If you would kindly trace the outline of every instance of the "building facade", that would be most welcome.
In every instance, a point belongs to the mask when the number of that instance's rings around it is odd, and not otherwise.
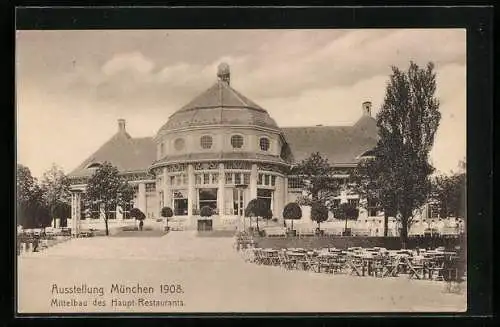
[[[371,102],[363,102],[360,107],[360,118],[353,126],[342,126],[280,127],[267,111],[234,89],[230,82],[230,70],[228,64],[221,64],[218,68],[216,81],[212,86],[170,116],[153,138],[133,138],[126,132],[126,122],[119,118],[117,133],[71,173],[73,195],[72,202],[72,222],[82,219],[103,219],[102,207],[83,208],[81,198],[85,188],[86,181],[102,163],[109,162],[118,168],[120,172],[136,189],[136,196],[130,207],[116,209],[113,218],[119,221],[125,219],[131,206],[137,207],[143,211],[148,219],[160,219],[161,208],[167,206],[173,209],[175,218],[183,222],[186,227],[195,227],[200,217],[200,209],[205,206],[211,207],[215,214],[211,218],[214,227],[233,226],[241,222],[245,207],[251,199],[260,198],[266,202],[277,219],[282,219],[282,212],[285,205],[296,200],[302,191],[302,182],[299,177],[289,175],[290,167],[317,151],[334,166],[336,178],[347,185],[351,169],[356,167],[358,160],[377,144],[377,131],[375,119],[371,115]],[[337,199],[337,203],[348,202],[359,205],[359,195],[349,193],[346,188]],[[378,215],[376,211],[367,215]]]

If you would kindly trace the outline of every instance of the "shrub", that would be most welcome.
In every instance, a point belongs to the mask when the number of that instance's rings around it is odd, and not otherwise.
[[[132,208],[129,213],[131,218],[135,218],[137,220],[144,220],[146,217],[144,213],[139,209],[137,208]]]
[[[293,220],[298,220],[302,218],[302,211],[300,207],[297,203],[293,202],[291,202],[286,205],[283,211],[283,218],[292,220],[292,231],[293,229]]]
[[[173,216],[173,212],[171,208],[169,207],[163,207],[161,210],[161,216],[164,217],[169,218]]]
[[[200,212],[200,216],[203,217],[207,217],[207,218],[212,216],[213,215],[213,211],[211,207],[207,206],[205,206],[201,208]]]
[[[326,221],[328,218],[328,208],[322,204],[320,203],[313,203],[311,209],[311,219],[314,221],[318,223],[318,230],[320,227],[320,223]]]

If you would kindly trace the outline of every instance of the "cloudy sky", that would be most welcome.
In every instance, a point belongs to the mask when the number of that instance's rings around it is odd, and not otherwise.
[[[343,125],[354,123],[361,116],[361,102],[372,100],[374,115],[378,112],[383,100],[391,65],[406,69],[411,59],[421,66],[433,60],[437,73],[437,94],[441,103],[442,119],[432,153],[432,162],[438,170],[445,172],[456,169],[459,161],[466,156],[466,32],[458,29],[422,30],[172,30],[124,31],[112,30],[90,31],[18,31],[16,44],[17,114],[17,161],[28,166],[35,176],[39,176],[55,162],[69,173],[117,131],[117,119],[126,118],[128,131],[133,137],[153,136],[172,113],[215,82],[217,65],[223,61],[231,66],[231,85],[267,110],[280,126]]]

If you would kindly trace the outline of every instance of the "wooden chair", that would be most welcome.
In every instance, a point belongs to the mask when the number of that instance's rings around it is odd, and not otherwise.
[[[358,276],[362,276],[363,262],[360,258],[352,257],[351,257],[346,260],[346,266],[350,269],[350,273],[351,275],[355,274]]]
[[[334,272],[333,265],[333,258],[329,256],[319,256],[317,260],[318,260],[317,267],[319,272],[323,271],[328,273],[332,273]]]
[[[388,257],[384,262],[384,268],[383,277],[394,277],[398,276],[398,271],[400,259],[397,257]]]
[[[384,273],[384,269],[383,258],[379,257],[373,260],[371,269],[374,276],[377,277],[383,277]]]
[[[413,262],[408,258],[409,278],[411,278],[415,277],[418,279],[423,279],[424,272],[424,268],[423,263],[419,260],[413,260]]]
[[[285,250],[282,250],[278,252],[278,258],[280,267],[284,268],[287,270],[293,269],[292,268],[293,261],[289,259],[287,255]]]
[[[435,259],[431,264],[429,268],[429,278],[433,280],[438,280],[443,281],[444,279],[443,277],[444,261],[443,259],[435,258]]]

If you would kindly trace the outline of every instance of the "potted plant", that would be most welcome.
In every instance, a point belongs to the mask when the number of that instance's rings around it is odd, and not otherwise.
[[[291,229],[287,230],[287,236],[296,236],[296,232],[293,228],[293,220],[298,220],[302,218],[302,211],[300,207],[297,203],[293,202],[291,202],[286,205],[283,211],[283,218],[286,219],[290,219],[291,221]]]
[[[211,230],[212,228],[212,222],[209,218],[213,215],[213,210],[212,208],[208,206],[205,206],[200,209],[200,215],[203,219],[204,220],[199,221],[199,228],[197,229],[201,230],[200,229],[204,231],[207,230]],[[201,222],[201,223],[203,226],[200,225],[200,221]]]
[[[341,203],[339,207],[335,209],[335,213],[334,214],[337,218],[346,220],[345,221],[345,226],[343,234],[343,236],[351,236],[351,231],[347,226],[348,219],[349,220],[353,220],[358,218],[359,213],[359,209],[352,205],[353,204],[345,203]]]
[[[320,223],[326,221],[328,218],[328,208],[324,205],[320,203],[316,202],[312,204],[311,209],[311,219],[316,222],[317,222],[318,226],[316,229],[316,235],[319,236],[323,235],[324,231],[320,229]]]
[[[170,219],[173,215],[173,212],[171,208],[169,207],[163,207],[161,210],[161,216],[165,218],[166,223],[165,227],[165,231],[167,231],[167,233],[170,229],[168,225],[169,217]]]
[[[265,221],[266,219],[266,225],[268,225],[269,219],[270,221],[273,217],[273,213],[271,209],[267,209],[264,213],[262,217]],[[263,237],[264,236],[266,235],[265,230],[261,230],[263,231],[259,231],[259,235]]]
[[[142,230],[143,222],[143,221],[145,218],[145,214],[138,208],[132,208],[130,211],[130,217],[135,218],[137,222],[138,220],[140,225],[139,229]]]
[[[268,204],[264,200],[259,198],[255,198],[250,201],[247,206],[245,210],[245,216],[248,217],[256,217],[256,231],[259,232],[259,217],[263,217],[267,214],[270,209],[268,208]]]

